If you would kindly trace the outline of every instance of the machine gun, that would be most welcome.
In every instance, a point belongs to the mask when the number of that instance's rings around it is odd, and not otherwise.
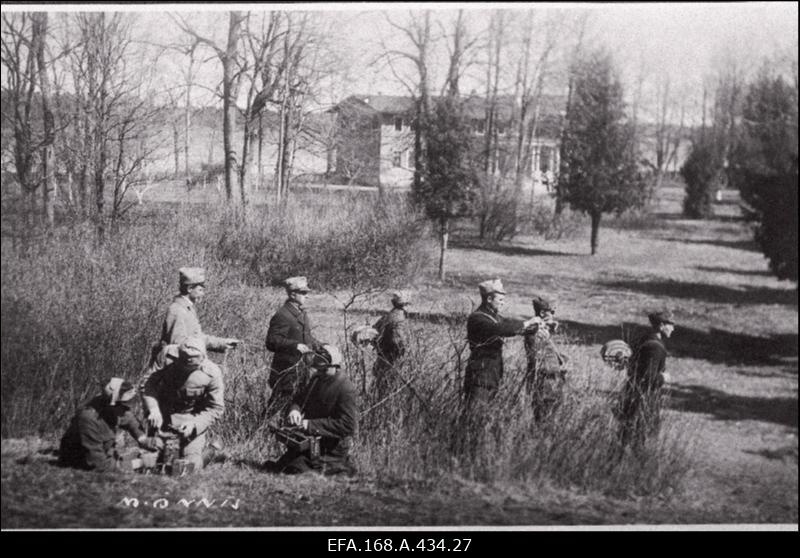
[[[142,465],[138,472],[146,474],[161,474],[173,476],[183,476],[194,472],[194,464],[185,459],[180,458],[180,447],[181,437],[179,433],[170,426],[166,426],[154,433],[161,441],[160,448],[156,451],[143,453],[140,458]]]
[[[310,459],[317,459],[320,455],[320,443],[321,437],[307,434],[301,428],[293,426],[281,426],[271,423],[268,426],[270,431],[274,434],[277,441],[283,443],[290,450],[299,453],[306,453]]]

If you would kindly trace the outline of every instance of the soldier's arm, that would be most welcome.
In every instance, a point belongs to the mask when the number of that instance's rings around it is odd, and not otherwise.
[[[228,339],[207,334],[204,334],[205,341],[206,345],[206,350],[214,352],[224,352],[228,347]]]
[[[127,409],[120,418],[118,423],[120,428],[128,432],[134,439],[138,441],[140,437],[144,435],[144,431],[141,422],[131,409]]]
[[[212,424],[222,417],[224,410],[224,390],[221,373],[212,376],[211,380],[207,388],[204,408],[194,416],[195,425],[197,434],[199,435],[206,431]]]
[[[354,435],[357,424],[357,406],[355,390],[353,386],[348,383],[346,383],[341,392],[334,410],[331,417],[312,419],[308,420],[308,433],[315,435],[334,438],[341,438]]]
[[[484,316],[479,315],[474,320],[472,325],[479,337],[483,339],[489,339],[497,337],[508,337],[517,335],[523,333],[524,329],[524,324],[522,320],[501,317],[496,321]]]
[[[275,314],[270,322],[266,340],[266,348],[273,352],[290,352],[296,349],[298,342],[288,336],[292,326],[278,314]]]
[[[85,451],[86,464],[90,470],[101,472],[109,471],[115,469],[115,459],[106,453],[105,441],[98,423],[98,419],[90,411],[84,410],[79,417],[79,432],[81,445]]]

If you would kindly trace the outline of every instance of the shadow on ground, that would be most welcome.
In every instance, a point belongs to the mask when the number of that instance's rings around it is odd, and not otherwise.
[[[798,425],[798,397],[781,397],[773,398],[744,396],[731,394],[705,386],[695,385],[683,386],[671,385],[666,388],[666,392],[669,396],[667,406],[672,409],[684,412],[711,414],[716,420],[735,421],[752,420],[775,423],[797,429]]]
[[[637,292],[655,296],[698,300],[710,303],[738,305],[753,304],[764,304],[798,305],[798,291],[794,289],[776,289],[761,287],[753,287],[733,288],[714,284],[671,281],[653,281],[618,280],[598,283],[599,285],[610,289]]]
[[[723,273],[727,273],[748,276],[755,276],[768,277],[772,275],[768,270],[748,270],[728,268],[717,266],[696,266],[697,270],[706,272]]]
[[[564,252],[525,247],[505,244],[499,244],[485,243],[472,239],[455,239],[450,243],[450,247],[459,249],[474,250],[493,252],[508,256],[580,256],[589,254],[579,254],[568,252]]]
[[[757,245],[754,240],[735,240],[713,239],[681,238],[683,237],[665,237],[660,240],[675,242],[679,242],[687,244],[703,244],[726,248],[729,248],[755,252],[759,251]]]
[[[767,337],[760,337],[714,329],[706,331],[679,326],[673,335],[666,343],[669,353],[674,356],[691,358],[730,365],[786,365],[785,358],[798,356],[798,334],[780,334]],[[647,331],[646,327],[640,324],[628,322],[618,325],[600,325],[588,324],[566,320],[561,320],[563,331],[583,344],[594,344],[599,345],[611,339],[620,338],[633,342]]]

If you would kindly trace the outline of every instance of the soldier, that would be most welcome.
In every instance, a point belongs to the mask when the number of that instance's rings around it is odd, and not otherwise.
[[[665,380],[665,366],[667,351],[663,340],[670,338],[675,326],[672,314],[667,311],[650,313],[648,316],[652,329],[635,344],[628,368],[628,377],[622,392],[619,417],[621,422],[619,436],[622,448],[632,445],[635,452],[640,452],[643,448],[647,436],[657,436],[660,425],[661,390]]]
[[[481,304],[469,317],[467,323],[467,332],[470,354],[466,368],[464,389],[465,395],[464,417],[466,422],[463,433],[467,436],[467,447],[474,449],[477,442],[475,437],[483,426],[489,403],[498,390],[503,374],[503,338],[523,334],[525,330],[537,323],[537,317],[526,321],[502,317],[499,313],[505,303],[506,294],[500,279],[483,281],[479,286]]]
[[[144,450],[158,450],[155,439],[147,437],[131,408],[132,401],[136,394],[133,385],[121,378],[114,377],[104,384],[103,392],[92,399],[80,409],[71,422],[60,442],[59,465],[101,472],[112,471],[121,467],[122,457],[117,447],[118,430],[127,431]]]
[[[180,293],[176,295],[169,307],[163,323],[161,336],[159,344],[154,352],[154,356],[167,345],[178,345],[184,342],[188,337],[200,337],[204,339],[206,348],[210,351],[221,352],[235,348],[241,341],[234,338],[222,338],[204,334],[199,321],[195,307],[203,298],[205,294],[205,273],[204,268],[184,267],[179,269],[179,285]]]
[[[552,415],[562,399],[563,387],[567,370],[567,357],[559,352],[554,342],[553,336],[558,328],[558,322],[554,320],[555,308],[554,304],[551,300],[537,295],[532,301],[535,315],[542,320],[542,324],[525,332],[524,343],[527,360],[527,369],[525,386],[528,393],[531,397],[535,418],[538,421]]]
[[[164,347],[142,380],[141,387],[148,425],[163,432],[171,430],[180,436],[180,457],[185,459],[197,471],[211,458],[210,452],[204,453],[206,442],[206,432],[224,413],[224,387],[220,368],[206,357],[206,347],[202,337],[189,337],[180,346],[170,345]]]
[[[314,459],[305,453],[288,450],[278,461],[275,466],[277,471],[292,474],[303,473],[309,471],[318,471],[328,475],[341,473],[354,474],[355,470],[349,455],[352,438],[356,432],[358,419],[356,395],[355,388],[340,369],[342,362],[342,355],[338,348],[332,345],[323,345],[315,355],[310,365],[311,378],[308,384],[295,394],[287,419],[290,424],[299,428],[308,435],[320,437],[320,455]]]
[[[378,333],[375,341],[376,351],[376,359],[373,371],[376,384],[376,392],[379,399],[386,397],[397,387],[399,377],[395,368],[404,355],[409,342],[409,335],[406,308],[410,303],[409,297],[403,292],[395,291],[392,296],[391,300],[393,308],[378,320],[373,327]]]
[[[272,392],[268,407],[268,417],[278,413],[283,414],[303,378],[304,364],[303,355],[315,352],[323,345],[312,335],[312,323],[304,307],[310,290],[305,276],[287,278],[285,285],[288,299],[271,319],[266,339],[266,348],[274,353],[268,382]]]

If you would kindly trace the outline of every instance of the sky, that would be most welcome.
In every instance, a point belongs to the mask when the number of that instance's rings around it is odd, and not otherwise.
[[[630,79],[643,68],[652,75],[667,72],[677,81],[698,89],[703,75],[709,73],[713,57],[725,47],[754,67],[764,58],[779,49],[796,51],[798,32],[798,2],[664,3],[532,3],[522,2],[500,3],[362,3],[269,4],[269,9],[308,10],[324,12],[331,23],[331,37],[344,53],[350,67],[345,86],[335,93],[404,93],[385,66],[370,64],[381,49],[381,38],[393,42],[399,38],[386,22],[385,11],[395,20],[402,20],[410,10],[430,9],[452,11],[464,7],[475,26],[485,25],[489,9],[523,10],[532,7],[539,9],[551,8],[568,13],[586,9],[592,13],[589,35],[593,43],[605,45],[613,51],[625,77]],[[181,33],[165,12],[183,12],[210,35],[222,42],[227,30],[227,18],[223,12],[232,9],[263,11],[266,5],[210,3],[206,4],[92,5],[51,5],[10,7],[5,3],[3,9],[45,9],[49,11],[120,10],[139,12],[138,33],[155,42],[173,42]],[[209,84],[219,80],[218,69],[210,67],[205,70],[205,78]],[[165,70],[168,78],[180,79],[173,70]]]

